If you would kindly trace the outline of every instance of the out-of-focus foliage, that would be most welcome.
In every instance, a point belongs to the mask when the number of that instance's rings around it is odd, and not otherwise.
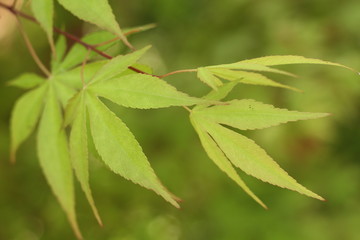
[[[271,210],[265,211],[249,198],[211,162],[201,148],[198,138],[187,120],[187,113],[182,109],[167,109],[142,111],[125,109],[108,103],[122,117],[142,145],[156,172],[172,191],[183,199],[182,210],[178,210],[166,204],[155,195],[134,185],[111,173],[96,159],[92,158],[90,180],[97,205],[104,223],[104,228],[99,228],[91,213],[84,197],[77,200],[78,215],[86,239],[253,239],[357,239],[360,220],[360,171],[358,142],[360,135],[358,124],[360,120],[360,85],[358,77],[351,72],[320,66],[294,66],[283,68],[299,74],[302,78],[289,80],[291,85],[305,90],[302,94],[284,90],[241,85],[237,86],[229,98],[252,98],[281,107],[302,111],[329,112],[334,114],[325,120],[294,123],[246,134],[256,139],[258,143],[300,182],[327,199],[325,203],[306,198],[297,194],[259,183],[246,176],[241,175],[265,202]],[[154,46],[145,62],[153,66],[156,73],[164,73],[174,69],[222,64],[265,55],[290,54],[325,59],[360,69],[359,47],[360,34],[358,30],[360,2],[355,0],[339,1],[312,0],[298,1],[276,0],[272,1],[258,0],[190,1],[145,0],[123,1],[110,1],[123,28],[153,22],[157,23],[157,29],[130,38],[135,46],[144,46],[150,43]],[[13,166],[9,164],[9,115],[15,99],[23,93],[19,90],[5,86],[6,81],[15,77],[21,72],[37,70],[20,38],[15,33],[0,41],[1,108],[0,113],[0,239],[72,239],[73,235],[38,166],[34,146],[35,135],[19,149],[18,163]],[[167,78],[180,89],[201,97],[208,89],[198,82],[195,75],[185,74]],[[46,36],[38,26],[23,22],[43,60],[48,58],[49,49]],[[79,21],[56,5],[57,14],[55,24],[69,26],[67,30],[79,34],[90,29],[88,25],[82,27]],[[289,84],[285,76],[283,84]]]

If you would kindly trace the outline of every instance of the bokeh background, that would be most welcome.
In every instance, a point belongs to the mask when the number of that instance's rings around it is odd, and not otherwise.
[[[199,141],[188,120],[188,113],[180,108],[139,111],[109,105],[129,126],[143,147],[153,167],[166,186],[183,199],[181,210],[175,209],[155,194],[129,182],[114,174],[95,158],[91,162],[91,183],[94,196],[105,226],[98,226],[77,183],[77,203],[78,217],[85,239],[128,240],[142,239],[157,240],[233,240],[237,239],[266,240],[298,239],[335,240],[340,239],[355,240],[360,238],[360,127],[360,77],[352,72],[338,68],[315,65],[301,65],[282,68],[301,75],[299,79],[276,78],[286,83],[302,89],[305,93],[296,93],[281,89],[239,85],[229,98],[250,98],[294,110],[328,112],[333,115],[325,119],[298,122],[258,131],[244,132],[266,150],[284,168],[301,183],[326,198],[328,202],[320,202],[290,191],[271,186],[240,173],[259,197],[269,206],[269,210],[263,210],[209,160],[201,147]],[[233,62],[243,59],[268,55],[293,54],[335,61],[360,70],[360,0],[184,0],[180,1],[158,0],[112,0],[111,3],[121,25],[125,27],[156,23],[158,28],[130,37],[136,47],[152,44],[153,48],[143,61],[153,67],[155,72],[160,74],[179,69]],[[9,119],[14,102],[24,91],[5,86],[7,81],[26,71],[39,72],[20,37],[13,17],[0,9],[0,194],[0,240],[54,240],[75,239],[63,213],[44,179],[36,156],[34,135],[21,147],[16,165],[9,164]],[[166,79],[178,88],[196,96],[204,95],[209,89],[197,80],[194,74],[184,73]],[[79,36],[90,29],[56,4],[56,24]],[[42,59],[48,63],[49,49],[45,35],[37,25],[23,21],[25,28]]]

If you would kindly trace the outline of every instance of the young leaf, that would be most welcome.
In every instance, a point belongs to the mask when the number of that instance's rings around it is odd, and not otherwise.
[[[60,204],[66,213],[70,223],[76,235],[80,239],[82,239],[76,218],[72,168],[69,155],[66,136],[62,126],[62,117],[59,104],[54,91],[53,86],[50,85],[46,102],[39,126],[37,138],[37,149],[41,167],[48,182],[51,188],[58,200]]]
[[[82,91],[77,93],[70,99],[69,99],[68,103],[65,108],[64,118],[64,122],[63,127],[66,127],[73,122],[78,113],[80,107],[83,102],[83,93]]]
[[[66,44],[66,38],[62,35],[60,35],[57,40],[55,46],[55,54],[52,55],[51,64],[52,74],[54,75],[58,73],[59,72],[64,71],[61,69],[61,65],[66,52],[67,45]],[[77,44],[76,45],[77,47]]]
[[[12,162],[15,162],[16,152],[21,143],[26,140],[33,131],[40,117],[41,110],[43,107],[43,103],[46,90],[47,84],[41,86],[24,94],[23,96],[18,99],[12,111],[11,122],[10,131],[11,129],[11,141],[10,158]]]
[[[81,76],[82,72],[83,74],[85,84],[89,83],[92,78],[96,72],[104,66],[108,61],[96,61],[98,62],[93,62],[85,65],[85,67],[80,66],[76,68],[69,71],[57,74],[53,77],[54,81],[58,81],[68,86],[69,87],[76,89],[81,89],[83,86]]]
[[[278,83],[270,79],[265,76],[258,73],[241,71],[235,71],[228,69],[219,69],[214,68],[210,69],[211,73],[221,78],[223,78],[230,81],[239,80],[240,83],[255,85],[259,85],[277,87],[285,88],[296,91],[300,91],[301,90],[282,84]]]
[[[91,82],[104,81],[116,76],[124,71],[130,66],[136,63],[139,59],[150,47],[151,46],[147,46],[142,49],[139,50],[126,55],[121,55],[116,57],[112,59],[99,70],[95,75]]]
[[[94,24],[105,30],[106,30],[115,34],[122,39],[122,40],[126,45],[131,46],[124,35],[117,22],[110,6],[107,0],[58,0],[61,5],[66,9],[79,18],[83,20]]]
[[[239,82],[240,81],[231,81],[221,86],[216,90],[212,90],[210,93],[203,97],[205,99],[217,101],[224,99],[233,89]]]
[[[233,180],[251,197],[263,207],[267,209],[266,205],[252,192],[240,177],[230,162],[219,147],[218,147],[216,143],[208,134],[208,133],[201,128],[201,123],[197,123],[196,119],[190,115],[190,119],[193,126],[199,136],[202,145],[211,160],[224,172]]]
[[[43,83],[44,83],[45,79],[42,77],[36,74],[32,73],[25,73],[21,75],[12,80],[10,80],[7,84],[10,86],[17,87],[23,89],[30,89],[35,87]]]
[[[69,147],[70,145],[70,152],[71,160],[76,176],[79,181],[89,203],[93,211],[95,217],[100,225],[102,226],[102,222],[97,209],[94,202],[91,191],[89,183],[88,155],[87,136],[86,110],[82,96],[84,95],[81,92],[80,99],[79,108],[71,129]]]
[[[187,106],[207,102],[204,100],[188,96],[187,94],[177,91],[175,88],[159,78],[148,75],[135,73],[112,79],[111,80],[98,82],[89,86],[88,89],[98,96],[106,98],[118,104],[126,107],[147,109],[150,108],[159,108],[173,106]]]
[[[201,67],[197,69],[197,77],[203,82],[208,85],[212,88],[216,90],[217,90],[217,88],[223,84],[220,79],[219,79],[211,73],[209,69]]]
[[[336,66],[344,68],[357,72],[353,69],[341,64],[310,58],[306,58],[302,56],[286,55],[277,55],[273,56],[269,56],[251,59],[241,61],[238,63],[252,63],[267,66],[283,65],[292,64],[316,64],[329,65]]]
[[[32,10],[34,14],[35,17],[45,31],[48,37],[50,44],[53,50],[54,49],[53,34],[53,25],[54,5],[53,0],[32,0],[31,3]]]
[[[194,111],[194,114],[220,124],[224,124],[233,127],[243,130],[249,130],[266,128],[293,121],[312,119],[328,116],[330,114],[324,113],[315,113],[291,111],[285,109],[275,108],[274,106],[266,104],[250,99],[245,99],[243,100],[235,100],[231,101],[226,105],[218,105]]]
[[[133,27],[124,29],[124,34],[127,36],[137,33],[138,33],[142,32],[147,31],[156,27],[156,25],[157,24],[151,23],[149,24],[138,26]]]
[[[86,97],[90,120],[90,126],[93,139],[97,150],[102,159],[109,168],[116,173],[146,188],[153,190],[167,201],[176,207],[180,207],[174,199],[172,194],[168,192],[166,188],[161,183],[155,174],[140,146],[133,135],[124,123],[118,118],[97,98],[91,95],[87,95]]]
[[[220,86],[217,90],[213,90],[208,94],[201,98],[203,98],[204,99],[217,101],[221,100],[227,96],[238,83],[238,81],[233,81]],[[208,107],[210,105],[203,104],[201,105],[196,105],[193,109],[193,111],[197,111],[204,108]]]
[[[245,137],[244,136],[215,123],[201,119],[203,126],[212,137],[228,158],[234,165],[242,170],[249,175],[253,176],[265,182],[295,191],[300,193],[320,200],[324,200],[322,197],[312,192],[296,182],[296,180],[291,177],[260,147],[253,141]]]
[[[54,88],[56,89],[56,93],[59,99],[63,109],[64,108],[67,106],[69,100],[76,94],[76,90],[68,86],[62,82],[58,81],[54,81]]]
[[[297,76],[293,74],[288,72],[277,69],[271,68],[263,65],[252,63],[240,62],[236,62],[238,63],[224,64],[211,66],[205,67],[208,69],[214,69],[212,68],[221,69],[233,69],[240,70],[253,71],[268,72],[281,74],[289,76],[295,77]]]

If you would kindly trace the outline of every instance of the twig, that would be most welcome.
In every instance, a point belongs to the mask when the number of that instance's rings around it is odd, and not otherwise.
[[[178,70],[171,72],[168,73],[163,75],[160,75],[159,78],[164,78],[168,76],[180,73],[191,72],[195,72],[198,70],[196,69],[185,69],[181,70]]]
[[[22,26],[20,19],[17,18],[19,26],[19,30],[24,40],[25,44],[28,49],[30,54],[40,69],[42,70],[44,74],[48,77],[51,75],[49,70],[47,69],[38,56],[35,50],[32,45],[30,40],[27,35]]]

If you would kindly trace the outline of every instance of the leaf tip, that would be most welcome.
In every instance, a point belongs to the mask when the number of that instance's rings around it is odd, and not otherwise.
[[[77,222],[75,218],[74,220],[72,216],[67,216],[69,217],[69,221],[72,228],[76,237],[78,240],[82,240],[84,239],[80,230]]]
[[[268,210],[269,209],[266,204],[264,204],[261,200],[256,197],[256,198],[257,199],[253,198],[264,210]]]
[[[319,195],[315,194],[315,196],[311,196],[314,198],[323,202],[327,202],[328,201]]]
[[[330,113],[319,113],[318,116],[319,118],[331,116],[334,114]]]
[[[104,226],[104,225],[99,215],[98,215],[96,216],[95,216],[97,221],[99,225],[99,226],[103,228]]]
[[[288,89],[299,93],[304,93],[304,90],[297,88],[293,87],[289,87]]]

